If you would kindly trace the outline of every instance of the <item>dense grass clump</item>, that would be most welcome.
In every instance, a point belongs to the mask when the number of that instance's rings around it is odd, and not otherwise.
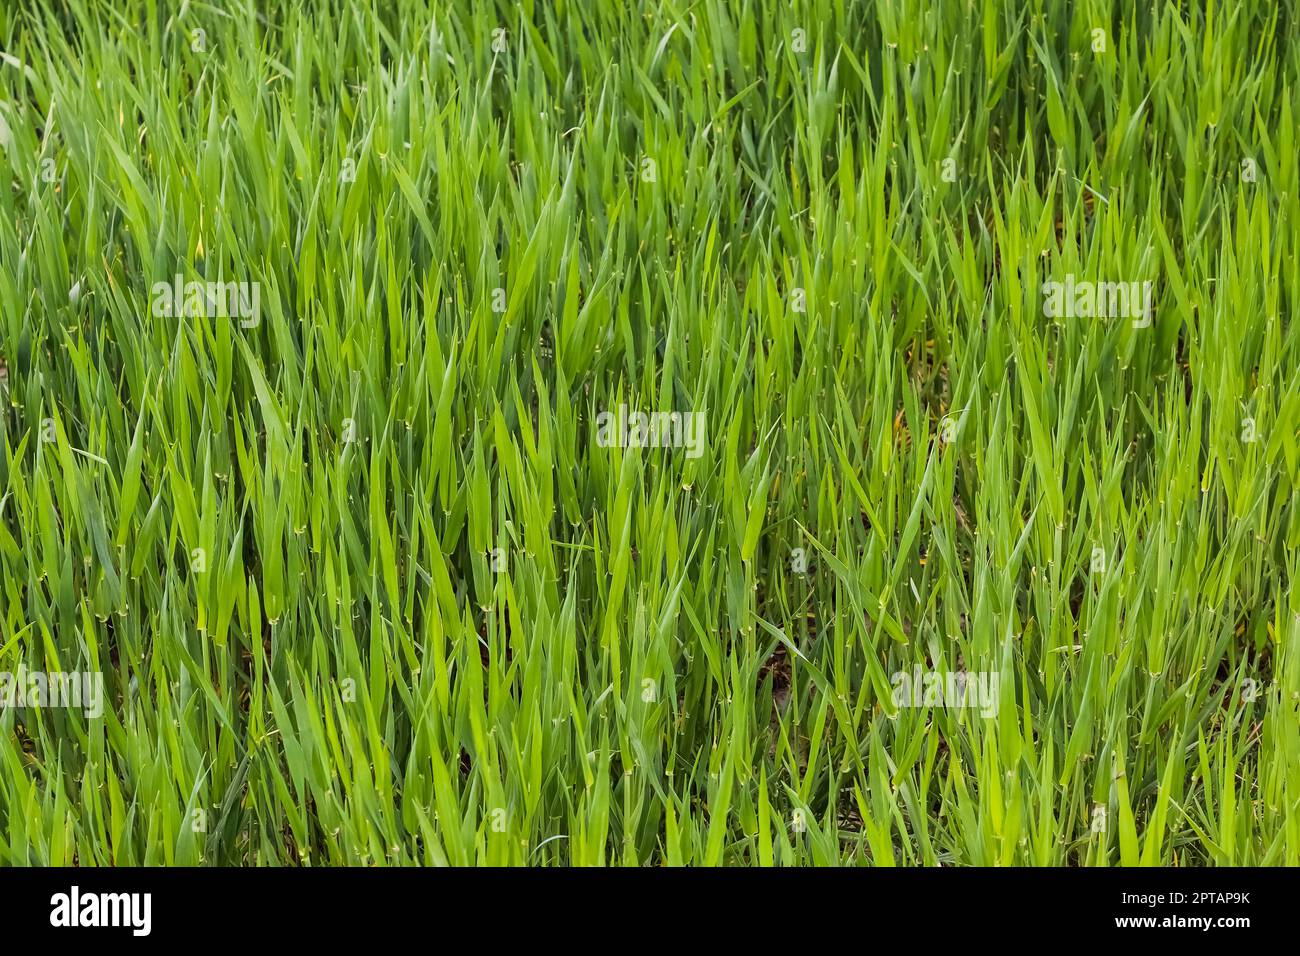
[[[682,0],[630,8],[621,2],[11,0],[0,14],[0,693],[0,862],[23,864],[1300,864],[1300,332],[1300,190],[1295,121],[1300,112],[1300,10],[1294,0],[1132,4],[1115,0]],[[84,677],[79,706],[31,690],[33,675]]]

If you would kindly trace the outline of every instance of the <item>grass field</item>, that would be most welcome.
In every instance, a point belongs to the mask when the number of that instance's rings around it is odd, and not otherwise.
[[[1292,316],[1300,294],[1300,5],[1294,0],[1135,4],[1089,0],[669,0],[628,9],[614,0],[544,2],[12,0],[0,8],[0,775],[0,862],[13,864],[1270,865],[1300,863],[1300,335]]]

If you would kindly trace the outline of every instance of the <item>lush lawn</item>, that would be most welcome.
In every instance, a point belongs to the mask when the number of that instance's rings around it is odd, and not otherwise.
[[[1299,5],[1291,0],[1140,4],[1063,0],[720,0],[500,2],[317,0],[191,2],[6,0],[0,22],[0,672],[102,678],[102,711],[16,695],[0,713],[0,862],[41,864],[1300,864],[1300,331]]]

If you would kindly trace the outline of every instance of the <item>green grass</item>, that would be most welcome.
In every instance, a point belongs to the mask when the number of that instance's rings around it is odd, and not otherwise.
[[[1267,865],[1300,863],[1300,429],[1299,235],[1300,4],[1212,2],[769,0],[495,2],[292,0],[283,3],[13,0],[0,14],[0,670],[103,672],[106,712],[13,706],[0,710],[0,862],[20,864]],[[152,314],[153,284],[174,277],[259,284],[260,320]],[[619,408],[703,414],[703,449],[600,447],[596,416]],[[892,675],[916,669],[999,673],[997,710],[895,706]],[[1153,282],[1152,318],[1046,316],[1043,283]]]

